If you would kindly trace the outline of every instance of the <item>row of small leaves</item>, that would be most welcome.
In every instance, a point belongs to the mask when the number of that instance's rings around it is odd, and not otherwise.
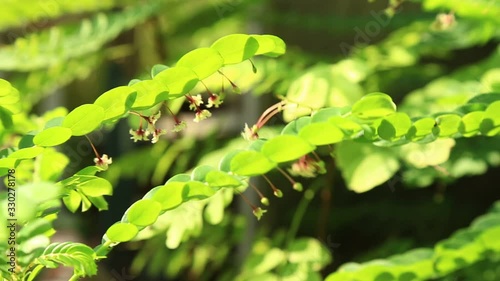
[[[392,256],[386,259],[379,259],[361,264],[355,263],[348,263],[340,267],[338,271],[329,275],[325,281],[341,281],[382,280],[386,281],[397,280],[424,280],[433,279],[445,276],[455,271],[469,266],[482,260],[486,259],[494,253],[500,253],[500,241],[498,238],[500,234],[500,202],[497,202],[489,213],[478,218],[467,228],[458,231],[450,237],[438,243],[432,248],[428,248],[414,249],[408,252],[398,255]]]
[[[96,257],[94,252],[91,248],[84,244],[72,242],[65,242],[61,243],[53,243],[46,247],[42,254],[38,257],[36,259],[31,266],[32,270],[28,274],[27,281],[36,280],[34,279],[43,268],[56,268],[60,265],[71,267],[74,269],[73,277],[78,277],[91,276],[97,273]]]
[[[106,92],[96,99],[95,103],[81,105],[70,112],[65,118],[54,120],[52,125],[37,133],[34,137],[30,136],[26,146],[12,153],[8,157],[0,159],[0,168],[5,175],[6,169],[14,167],[17,160],[31,159],[42,153],[44,147],[56,146],[66,142],[72,136],[83,136],[95,130],[103,124],[113,123],[119,119],[128,115],[129,110],[142,110],[150,108],[163,101],[177,98],[186,94],[195,87],[198,82],[211,75],[216,74],[218,70],[224,66],[239,63],[256,55],[279,56],[285,52],[285,44],[280,38],[270,35],[254,35],[234,34],[222,38],[216,41],[211,47],[195,49],[182,57],[175,66],[154,74],[154,78],[149,80],[135,81],[133,85],[117,87]],[[12,114],[19,112],[19,95],[16,89],[11,86],[9,82],[0,79],[0,84],[2,107],[0,107],[0,117],[5,127],[12,126]]]
[[[154,223],[163,212],[172,209],[189,200],[208,198],[221,188],[232,188],[245,186],[248,177],[262,175],[278,167],[278,164],[293,161],[315,150],[318,146],[334,144],[347,140],[355,140],[382,145],[400,145],[412,142],[428,143],[440,138],[464,136],[468,137],[479,134],[490,136],[500,133],[500,95],[494,94],[478,96],[452,113],[437,114],[433,116],[412,119],[403,113],[396,112],[396,107],[389,96],[381,93],[372,93],[364,97],[351,107],[322,109],[311,117],[302,117],[288,124],[283,130],[281,135],[267,140],[258,140],[251,143],[248,150],[233,151],[221,159],[218,169],[208,166],[200,166],[194,169],[191,174],[181,174],[173,177],[164,185],[153,188],[143,198],[132,205],[120,221],[109,228],[102,241],[108,245],[131,240],[145,227]]]

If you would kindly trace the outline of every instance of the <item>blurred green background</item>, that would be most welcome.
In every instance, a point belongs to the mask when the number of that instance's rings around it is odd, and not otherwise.
[[[128,131],[138,121],[131,118],[91,136],[99,149],[113,156],[113,164],[104,176],[115,186],[115,195],[109,198],[109,211],[99,212],[94,209],[86,213],[63,213],[56,224],[56,239],[82,241],[93,246],[99,244],[101,236],[111,224],[120,219],[126,209],[153,187],[163,183],[171,176],[190,169],[199,163],[216,163],[225,147],[239,145],[238,137],[245,123],[252,124],[267,107],[277,102],[277,95],[286,95],[301,99],[305,93],[289,90],[302,76],[338,62],[340,72],[366,73],[356,84],[333,76],[330,81],[328,105],[356,100],[363,94],[379,91],[389,94],[403,110],[416,115],[448,110],[477,93],[494,92],[500,90],[499,1],[478,1],[477,5],[468,9],[470,1],[406,1],[242,0],[122,1],[104,0],[73,3],[66,1],[3,1],[7,6],[0,17],[0,74],[22,92],[24,109],[40,114],[63,105],[70,110],[81,104],[91,102],[110,88],[127,84],[131,79],[147,77],[152,66],[159,63],[170,65],[191,49],[208,46],[222,36],[234,33],[261,33],[278,35],[287,43],[287,54],[277,59],[261,58],[255,60],[258,72],[254,75],[248,62],[227,71],[227,75],[244,91],[245,95],[229,95],[221,109],[213,111],[213,118],[200,125],[192,124],[182,136],[171,135],[156,145],[130,142]],[[396,254],[420,247],[430,247],[486,212],[500,196],[500,142],[498,137],[459,138],[453,147],[442,148],[451,152],[448,161],[438,167],[417,168],[407,163],[387,182],[370,191],[360,194],[348,190],[340,172],[326,152],[321,154],[330,172],[318,178],[302,181],[306,189],[316,190],[298,227],[297,235],[317,238],[330,252],[334,260],[322,270],[324,277],[346,262],[363,262]],[[283,199],[273,198],[264,219],[256,223],[249,207],[235,194],[235,201],[225,200],[226,210],[219,223],[205,223],[203,228],[186,235],[189,239],[169,249],[165,246],[165,228],[150,233],[151,239],[120,245],[101,264],[99,276],[87,280],[233,280],[251,251],[283,240],[304,194],[288,189],[289,183],[277,173],[269,175],[274,184],[286,192]],[[437,280],[500,280],[500,265],[498,255]],[[93,162],[92,151],[80,140],[75,140],[60,149],[71,158],[66,176]],[[169,106],[187,121],[192,118],[186,104],[172,102]],[[197,209],[190,213],[189,206],[176,219],[200,224]],[[269,135],[285,125],[288,118],[279,116],[270,122]],[[43,280],[65,280],[64,272],[48,272]],[[438,13],[456,13],[450,27],[438,17]],[[214,82],[208,86],[215,91],[220,84]],[[320,93],[310,93],[307,99],[313,99]],[[264,186],[266,182],[256,181],[255,185]],[[51,43],[38,45],[34,41]],[[248,194],[253,201],[256,195]]]

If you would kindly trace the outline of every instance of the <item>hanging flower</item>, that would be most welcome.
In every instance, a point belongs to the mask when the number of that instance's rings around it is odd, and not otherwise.
[[[150,132],[149,130],[145,130],[141,128],[140,128],[137,130],[130,129],[129,132],[132,136],[131,139],[135,140],[133,141],[135,142],[145,140],[143,141],[147,141],[149,140],[148,136],[149,136]]]
[[[158,111],[158,113],[154,115],[148,117],[148,123],[152,125],[155,125],[156,121],[161,117],[161,111]]]
[[[196,112],[194,122],[198,122],[202,120],[204,120],[208,118],[212,115],[209,110],[203,109],[205,110],[199,110]]]
[[[187,95],[187,98],[190,104],[189,107],[190,110],[198,110],[200,105],[203,104],[202,96],[199,94],[195,96],[191,96]]]
[[[186,122],[177,120],[176,125],[175,123],[173,130],[172,128],[172,132],[179,132],[185,129],[187,126]]]
[[[255,125],[254,124],[250,129],[247,123],[245,123],[245,127],[243,132],[241,133],[244,139],[249,141],[256,140],[259,138],[258,133],[258,127]]]
[[[112,164],[112,158],[107,155],[108,154],[103,154],[102,157],[98,157],[94,158],[94,162],[96,165],[97,166],[105,170],[107,170],[109,165]]]
[[[302,157],[298,160],[292,164],[291,168],[287,170],[292,174],[292,175],[306,177],[307,178],[311,178],[316,177],[317,174],[322,174],[326,172],[323,161],[317,161],[311,158],[306,155]]]
[[[153,144],[157,142],[158,141],[160,136],[163,135],[167,133],[167,131],[162,129],[155,129],[155,131],[153,133],[153,137],[151,141]]]
[[[256,217],[259,221],[260,220],[264,213],[268,212],[267,211],[260,208],[261,207],[257,207],[253,209],[253,213]]]
[[[211,94],[209,98],[208,97],[208,102],[206,107],[209,108],[213,107],[218,108],[223,102],[220,96],[216,94]]]

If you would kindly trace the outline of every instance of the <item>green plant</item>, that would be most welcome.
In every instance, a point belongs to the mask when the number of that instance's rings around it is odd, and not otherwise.
[[[201,275],[211,254],[218,261],[227,258],[231,243],[215,251],[208,246],[228,240],[236,243],[237,237],[222,234],[226,228],[243,229],[241,217],[224,213],[234,197],[251,188],[259,195],[260,205],[245,199],[258,220],[264,215],[271,200],[249,180],[261,176],[277,198],[287,196],[287,186],[303,194],[287,234],[269,239],[259,239],[240,270],[228,273],[227,280],[322,280],[320,271],[332,261],[328,249],[316,238],[296,238],[299,225],[313,196],[326,185],[316,180],[339,170],[348,188],[357,193],[364,193],[388,181],[400,170],[407,185],[426,186],[435,181],[447,182],[468,174],[481,174],[491,165],[499,165],[497,146],[491,143],[478,152],[466,147],[469,142],[497,142],[500,129],[500,97],[498,93],[498,50],[483,62],[445,75],[439,69],[426,87],[409,94],[398,108],[392,97],[381,92],[383,80],[395,69],[411,70],[418,60],[439,48],[443,54],[457,48],[456,38],[463,47],[498,38],[497,30],[482,31],[477,26],[495,26],[498,17],[489,15],[477,20],[484,8],[469,7],[469,2],[455,3],[457,13],[463,16],[456,28],[438,16],[434,24],[428,20],[405,27],[378,44],[355,50],[350,56],[334,64],[320,65],[288,75],[272,73],[288,68],[279,60],[252,61],[255,56],[278,57],[286,53],[285,42],[277,36],[233,34],[222,37],[208,47],[197,48],[180,57],[172,68],[158,63],[151,68],[150,78],[133,79],[127,86],[115,87],[98,96],[93,103],[80,105],[72,110],[57,108],[40,116],[30,115],[29,111],[40,98],[40,92],[30,93],[37,87],[45,89],[66,84],[79,72],[70,66],[82,64],[83,73],[104,55],[95,52],[124,31],[152,16],[162,6],[159,0],[147,5],[138,4],[130,9],[96,16],[82,23],[55,27],[16,41],[14,45],[0,49],[1,69],[27,72],[13,78],[19,86],[0,78],[0,110],[2,149],[0,153],[0,172],[8,189],[0,194],[1,220],[11,223],[0,231],[2,257],[0,273],[5,280],[33,280],[46,268],[73,267],[72,281],[97,274],[97,262],[108,257],[113,248],[124,242],[147,240],[146,249],[154,249],[159,243],[178,250],[179,257],[192,256],[191,270]],[[137,162],[149,171],[156,186],[129,207],[119,221],[109,227],[96,247],[74,242],[51,243],[50,238],[55,232],[53,225],[63,205],[72,212],[87,211],[94,205],[100,211],[109,209],[105,196],[113,196],[113,166],[122,167],[133,164],[98,150],[92,142],[92,133],[115,127],[122,118],[129,121],[132,141],[149,141],[164,154],[150,161]],[[327,276],[326,280],[425,280],[451,276],[455,272],[480,263],[499,260],[499,210],[498,202],[489,213],[478,218],[468,227],[431,247],[414,249],[399,255],[364,263],[347,263]],[[163,182],[166,172],[154,167],[156,162],[166,171],[173,165],[172,159],[195,145],[189,138],[182,138],[167,148],[161,146],[160,136],[181,131],[188,125],[177,115],[184,101],[194,114],[194,122],[202,122],[213,114],[210,110],[223,105],[229,84],[235,94],[260,84],[262,93],[277,87],[279,101],[265,110],[255,124],[242,126],[242,137],[224,146],[210,159],[203,159],[188,172],[176,172]],[[88,141],[95,155],[94,164],[69,175],[63,174],[70,161],[69,157],[56,149],[74,137]],[[216,233],[201,247],[191,247],[188,240],[206,236],[208,231]],[[428,0],[423,4],[426,9],[449,8],[449,2]],[[282,113],[287,123],[284,127],[270,126],[270,119]],[[169,115],[173,126],[170,132],[156,123],[164,115]],[[148,159],[152,147],[130,158]],[[471,159],[481,163],[482,170],[463,163]],[[277,186],[270,178],[277,175],[288,183]],[[145,267],[138,258],[132,266],[139,271]],[[38,77],[35,84],[22,83],[27,77]],[[169,275],[175,276],[175,268],[166,267]],[[53,69],[55,75],[49,76],[42,69]],[[186,263],[172,263],[180,268],[189,267]],[[471,152],[474,157],[452,153]],[[159,233],[167,233],[167,238],[157,239]],[[423,40],[400,40],[414,36]],[[96,174],[109,170],[102,178]],[[138,256],[150,255],[147,250]]]

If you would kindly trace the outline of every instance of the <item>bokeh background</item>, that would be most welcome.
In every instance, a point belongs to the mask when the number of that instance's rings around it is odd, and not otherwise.
[[[208,46],[222,36],[234,33],[276,34],[287,43],[287,54],[277,59],[256,58],[257,74],[253,73],[248,61],[226,73],[244,94],[229,94],[221,108],[213,111],[213,117],[201,124],[190,122],[194,116],[183,101],[171,102],[170,106],[189,126],[182,134],[169,134],[157,144],[131,142],[128,130],[137,126],[137,120],[131,117],[90,136],[99,150],[113,157],[113,164],[103,176],[113,183],[115,194],[108,198],[109,210],[101,212],[92,209],[84,213],[63,212],[56,224],[55,241],[81,241],[92,246],[97,245],[106,229],[121,217],[127,208],[152,188],[165,182],[170,176],[187,171],[200,163],[215,163],[228,147],[241,145],[240,133],[245,123],[253,124],[265,109],[278,101],[277,96],[301,97],[303,93],[289,90],[303,75],[323,66],[355,61],[355,68],[369,68],[368,75],[355,84],[331,76],[329,81],[327,106],[350,102],[369,92],[380,91],[388,94],[407,111],[416,114],[445,110],[476,94],[500,89],[499,55],[498,1],[478,1],[483,17],[457,9],[431,3],[440,1],[228,0],[139,1],[125,0],[79,1],[71,4],[55,1],[0,1],[7,7],[0,14],[0,76],[12,82],[22,93],[24,109],[40,115],[63,105],[70,110],[81,104],[94,101],[101,93],[137,78],[147,77],[154,64],[173,65],[183,54],[195,48]],[[283,199],[271,198],[271,205],[262,221],[256,222],[249,206],[236,194],[226,195],[224,217],[203,219],[197,206],[187,206],[144,240],[118,246],[100,265],[99,276],[86,280],[233,280],[252,251],[282,241],[297,220],[296,211],[300,204],[307,204],[297,229],[297,237],[315,237],[330,253],[333,259],[322,271],[324,276],[347,262],[363,262],[404,252],[414,248],[431,246],[470,224],[473,219],[486,212],[500,196],[500,143],[498,138],[458,139],[453,147],[443,147],[452,154],[444,165],[419,169],[407,163],[388,181],[368,192],[359,194],[348,189],[338,169],[326,153],[322,154],[329,172],[317,178],[302,180],[304,188],[314,190],[312,200],[302,203],[304,194],[292,190],[286,180],[277,173],[268,175],[274,184],[285,192]],[[500,280],[500,264],[496,256],[437,280]],[[92,163],[94,155],[85,139],[75,139],[60,149],[70,157],[66,176]],[[183,243],[165,242],[169,224],[176,221],[191,221],[194,229]],[[64,269],[46,272],[43,280],[68,280]],[[270,133],[284,126],[287,121],[279,114],[268,123]],[[44,49],[32,43],[38,35],[41,42],[46,35],[55,47]],[[253,182],[271,197],[271,192],[261,178]],[[159,121],[166,127],[173,125],[167,116]],[[253,192],[247,192],[247,197],[255,202],[259,200]],[[311,99],[324,97],[319,93],[312,93],[306,98]],[[214,92],[220,90],[220,84],[208,84]],[[483,74],[496,68],[487,78]]]

